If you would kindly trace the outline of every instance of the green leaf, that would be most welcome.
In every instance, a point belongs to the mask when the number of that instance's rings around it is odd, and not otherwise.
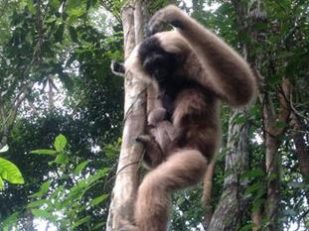
[[[254,179],[256,178],[265,176],[265,175],[264,171],[260,168],[255,168],[246,172],[242,175],[242,179]]]
[[[283,121],[276,121],[275,123],[275,127],[280,128],[285,128],[287,125],[287,123]]]
[[[66,10],[70,17],[72,17],[76,18],[82,16],[86,11],[86,1],[74,0],[69,0],[67,3],[67,5]]]
[[[65,154],[59,154],[54,161],[54,163],[62,165],[60,164],[67,164],[69,161],[69,159],[67,155]]]
[[[56,42],[62,43],[61,42],[63,41],[64,29],[64,27],[65,29],[64,24],[60,24],[56,31],[55,30],[55,34],[54,34]]]
[[[67,140],[65,136],[61,134],[59,135],[55,138],[54,147],[56,151],[60,152],[64,151],[64,147],[65,148],[67,144]]]
[[[50,0],[49,2],[52,7],[56,9],[58,9],[60,5],[60,1],[58,0]]]
[[[4,183],[1,176],[0,177],[0,190],[4,189]]]
[[[55,156],[57,155],[57,151],[52,149],[39,149],[31,151],[32,154],[46,155]]]
[[[73,227],[71,228],[75,228],[89,221],[90,221],[90,216],[87,216],[83,218],[74,223],[73,222]]]
[[[104,194],[100,196],[93,199],[90,203],[92,206],[95,206],[101,203],[102,202],[103,202],[107,199],[109,195],[108,194]]]
[[[93,229],[94,230],[96,230],[100,228],[101,231],[102,229],[102,228],[106,223],[105,222],[101,222],[97,224]]]
[[[27,0],[27,6],[30,12],[34,15],[36,13],[36,9],[34,5],[33,6],[33,1],[29,0],[28,2]]]
[[[24,180],[22,175],[20,171],[17,166],[13,163],[3,158],[0,158],[0,177],[5,180],[13,184],[24,184]]]
[[[3,153],[8,151],[9,150],[9,146],[7,145],[6,145],[0,149],[0,153]]]
[[[49,190],[51,183],[50,181],[46,181],[48,182],[44,182],[40,187],[39,191],[30,196],[32,198],[37,197],[41,197],[46,194]]]
[[[55,221],[56,219],[57,218],[46,210],[40,209],[32,209],[31,211],[34,216],[40,218],[44,218],[51,221]]]
[[[252,206],[252,211],[255,212],[261,209],[263,205],[265,202],[265,200],[263,199],[259,199],[255,201],[254,202]]]
[[[254,226],[254,224],[250,223],[251,224],[247,224],[242,227],[240,227],[242,228],[238,230],[241,231],[251,231]]]
[[[233,119],[233,123],[237,124],[241,124],[245,123],[247,119],[245,115],[240,113],[238,113]]]
[[[253,195],[258,191],[261,186],[262,188],[262,183],[260,182],[256,182],[258,183],[255,183],[246,188],[245,193],[247,195],[253,194]]]
[[[72,40],[72,41],[77,43],[78,41],[78,35],[75,28],[72,26],[70,26],[68,27],[70,36]]]
[[[29,203],[27,206],[27,208],[38,208],[44,205],[49,204],[51,203],[47,200],[45,199],[41,199],[43,200],[39,200]]]
[[[81,163],[77,165],[77,166],[74,170],[74,174],[77,175],[79,175],[87,165],[88,165],[89,161],[85,161]]]
[[[18,219],[19,215],[19,214],[20,213],[16,212],[12,214],[8,217],[2,222],[3,227],[3,231],[6,231],[13,230],[11,229],[13,225],[15,225]]]

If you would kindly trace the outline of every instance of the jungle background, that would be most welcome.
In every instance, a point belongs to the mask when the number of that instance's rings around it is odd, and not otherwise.
[[[110,70],[111,60],[124,60],[124,47],[128,44],[128,34],[123,32],[126,25],[124,13],[130,6],[141,5],[145,21],[157,10],[170,3],[175,4],[220,36],[245,57],[252,67],[259,84],[259,93],[252,106],[242,109],[233,109],[222,104],[222,143],[209,185],[212,194],[205,209],[201,202],[202,184],[173,194],[173,207],[169,230],[179,231],[192,230],[256,230],[281,230],[296,231],[309,230],[309,47],[309,2],[305,0],[208,0],[176,1],[158,0],[154,1],[54,0],[0,0],[0,230],[7,231],[112,230],[109,215],[113,188],[117,173],[118,158],[124,138],[122,134],[123,127],[128,123],[124,114],[124,79],[113,75]]]

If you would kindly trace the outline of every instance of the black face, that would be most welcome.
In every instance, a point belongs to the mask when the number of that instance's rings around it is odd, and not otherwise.
[[[148,38],[141,44],[140,48],[139,53],[144,70],[148,73],[160,83],[164,82],[171,78],[170,76],[174,74],[175,70],[178,68],[181,63],[181,57],[178,57],[174,54],[169,53],[163,50],[158,39],[154,35],[153,37]]]
[[[172,75],[176,67],[173,57],[170,56],[172,55],[166,54],[161,54],[157,52],[153,52],[153,53],[148,54],[143,62],[143,66],[147,73],[148,73],[158,81],[160,82],[165,80],[168,76]]]

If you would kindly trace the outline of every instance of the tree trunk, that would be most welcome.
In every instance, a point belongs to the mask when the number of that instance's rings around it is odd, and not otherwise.
[[[211,204],[212,196],[213,182],[213,178],[215,171],[215,161],[217,160],[212,160],[208,166],[203,181],[203,196],[202,200],[204,207],[205,211],[204,215],[203,226],[205,230],[208,230],[209,225],[211,221],[213,214],[213,207]]]
[[[143,146],[139,143],[135,141],[136,137],[144,132],[146,121],[146,95],[147,89],[145,84],[133,76],[133,73],[127,72],[125,78],[125,108],[124,125],[122,137],[122,144],[119,159],[115,183],[112,194],[106,228],[107,231],[118,231],[122,221],[126,221],[133,222],[134,204],[139,183],[139,165],[143,151]],[[132,1],[127,2],[123,8],[121,14],[124,36],[124,49],[125,59],[129,56],[135,45],[143,40],[143,17],[148,14],[142,11],[143,7],[141,0]],[[146,5],[146,0],[142,2]]]
[[[239,228],[243,213],[246,208],[245,204],[246,202],[243,193],[246,182],[241,179],[241,175],[248,169],[248,158],[249,154],[248,149],[248,124],[236,124],[235,119],[240,113],[245,116],[247,114],[246,109],[239,109],[234,111],[230,119],[229,124],[228,139],[225,170],[224,190],[222,194],[218,205],[213,216],[208,229],[210,231],[233,231]]]
[[[133,208],[137,190],[139,177],[138,169],[143,149],[142,145],[141,145],[135,141],[136,137],[144,132],[146,117],[146,86],[141,82],[134,78],[133,73],[127,72],[125,79],[125,113],[122,143],[116,177],[115,184],[113,190],[106,230],[113,231],[119,230],[122,221],[133,222]],[[141,19],[140,2],[129,1],[122,9],[122,17],[124,36],[124,42],[125,58],[127,58],[132,50],[135,46],[138,40],[142,39],[141,32]]]
[[[294,112],[291,115],[291,126],[293,129],[292,136],[293,134],[293,139],[295,146],[296,150],[296,154],[300,171],[301,175],[302,173],[303,180],[306,185],[309,185],[309,147],[306,143],[304,135],[304,132],[306,132],[306,129],[301,121]],[[307,188],[305,192],[306,194],[307,200],[309,203],[309,191]]]
[[[259,209],[257,210],[252,212],[251,217],[253,225],[254,223],[254,228],[253,226],[252,231],[258,231],[262,230],[259,228],[261,228],[262,220],[262,213],[261,209]]]
[[[280,199],[280,170],[281,158],[279,157],[278,150],[280,143],[277,136],[276,138],[267,132],[266,133],[265,137],[266,153],[266,162],[267,184],[267,193],[266,212],[267,218],[269,223],[268,230],[271,231],[281,230],[279,224],[278,218],[280,213],[279,207]]]
[[[267,184],[267,196],[266,207],[265,205],[267,219],[269,223],[267,229],[270,231],[274,231],[281,230],[281,226],[279,221],[280,209],[280,173],[281,159],[278,152],[278,149],[281,143],[281,138],[284,133],[286,125],[287,125],[290,112],[287,100],[290,94],[290,84],[287,80],[283,80],[282,85],[281,91],[279,93],[280,110],[277,116],[275,110],[271,101],[267,94],[268,93],[264,93],[263,108],[263,114],[264,132],[266,151],[266,162]]]
[[[249,123],[239,124],[236,123],[235,118],[240,115],[246,117],[247,113],[247,108],[239,109],[234,110],[229,121],[228,139],[227,146],[227,152],[225,160],[225,176],[223,190],[220,200],[211,220],[208,231],[233,231],[239,229],[243,218],[243,214],[246,208],[247,201],[243,194],[247,182],[241,179],[242,174],[248,169],[249,161],[249,152],[248,148],[249,138]],[[232,1],[236,14],[237,25],[239,29],[238,33],[240,34],[247,33],[246,29],[247,27],[245,18],[247,13],[247,3],[236,1]],[[247,48],[245,44],[241,44],[243,51],[243,55],[247,58]]]

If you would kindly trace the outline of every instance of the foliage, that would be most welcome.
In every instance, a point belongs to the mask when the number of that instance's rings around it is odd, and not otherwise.
[[[18,230],[26,230],[30,227],[33,214],[43,217],[38,206],[32,209],[26,205],[35,200],[28,196],[35,192],[40,192],[44,200],[50,194],[58,200],[58,196],[47,189],[52,190],[63,185],[63,197],[73,185],[72,176],[88,182],[81,182],[70,198],[78,198],[83,195],[89,206],[78,215],[71,211],[69,223],[85,231],[89,221],[77,220],[89,217],[93,227],[106,219],[107,194],[111,181],[105,182],[106,172],[102,166],[114,166],[115,154],[103,147],[117,140],[120,134],[122,115],[121,108],[122,90],[122,79],[113,78],[109,69],[110,59],[122,59],[122,35],[117,24],[112,27],[98,30],[92,15],[104,19],[106,12],[99,7],[97,1],[51,1],[47,2],[35,1],[1,1],[0,10],[5,13],[1,16],[0,63],[0,141],[10,145],[10,152],[3,156],[19,166],[26,180],[23,186],[16,187],[8,186],[5,191],[0,192],[0,219],[1,227],[8,227],[15,222]],[[53,137],[60,133],[64,134],[70,142],[65,147],[66,151],[62,153],[63,139],[54,143],[54,149],[45,149],[39,153],[48,155],[30,155],[30,150],[37,150],[41,147],[50,147]],[[66,96],[59,107],[57,100],[65,94]],[[116,142],[114,149],[118,150],[119,142]],[[64,175],[57,179],[59,171]],[[57,208],[47,211],[52,214]],[[93,175],[99,178],[88,178]],[[58,226],[64,225],[68,219]],[[62,169],[70,165],[65,171]],[[103,187],[106,193],[101,192]],[[89,190],[90,185],[95,186]]]
[[[34,1],[30,0],[12,1],[0,1],[0,146],[8,145],[11,151],[0,154],[0,187],[3,179],[11,183],[25,181],[23,185],[5,184],[5,190],[0,191],[0,225],[3,230],[29,230],[35,226],[32,222],[41,218],[61,230],[101,230],[106,220],[109,197],[119,149],[123,115],[123,79],[114,77],[109,70],[110,59],[122,60],[123,38],[120,22],[121,9],[127,1],[68,0]],[[231,2],[246,3],[250,1],[193,0],[191,5],[186,1],[176,1],[184,9],[203,24],[217,33],[241,53],[246,47],[249,61],[255,59],[263,79],[262,90],[267,93],[275,111],[279,111],[278,93],[283,79],[289,79],[293,87],[289,105],[302,123],[300,131],[308,150],[309,98],[308,64],[309,52],[308,2],[291,0],[277,1],[265,0],[261,6],[267,16],[266,20],[255,22],[249,17],[241,19],[245,28],[238,27],[239,14]],[[300,170],[297,150],[293,141],[294,128],[288,126],[284,135],[278,137],[282,144],[277,151],[281,158],[281,171],[280,178],[281,207],[280,220],[286,230],[298,225],[304,230],[309,227],[308,210],[308,184]],[[234,124],[250,123],[250,170],[240,177],[248,183],[244,192],[249,201],[249,205],[243,217],[241,230],[251,230],[253,225],[251,217],[252,211],[264,211],[267,194],[267,175],[265,171],[265,151],[263,119],[263,107],[258,98],[257,103],[252,106],[247,116],[239,115],[234,118]],[[169,230],[201,230],[204,211],[200,203],[201,187],[196,187],[173,195],[173,214]],[[230,110],[223,105],[221,114],[223,139],[217,163],[211,204],[214,209],[220,197],[225,174],[224,169]],[[165,0],[151,1],[149,9],[151,13],[167,3]],[[108,9],[117,18],[109,21]],[[266,227],[268,222],[264,215],[262,223]],[[205,10],[208,5],[217,7]],[[280,128],[287,124],[277,123]]]
[[[5,180],[13,184],[24,184],[24,180],[22,175],[20,171],[16,165],[9,161],[3,158],[0,158],[0,190],[4,188],[4,184],[3,180]],[[6,152],[9,149],[7,145],[0,150],[0,153]]]
[[[38,149],[31,152],[34,154],[41,155],[49,155],[53,157],[53,160],[48,163],[55,166],[57,175],[56,177],[52,177],[41,185],[38,191],[31,195],[32,201],[27,205],[27,209],[30,209],[34,217],[38,218],[42,218],[49,221],[55,225],[61,230],[98,230],[105,224],[94,219],[89,211],[94,210],[101,214],[105,212],[99,208],[103,204],[107,202],[108,194],[98,192],[99,194],[95,196],[89,196],[89,191],[101,184],[107,176],[108,168],[104,167],[92,172],[88,161],[82,161],[75,166],[72,162],[73,157],[68,148],[67,138],[61,134],[56,137],[53,145],[53,149]]]

